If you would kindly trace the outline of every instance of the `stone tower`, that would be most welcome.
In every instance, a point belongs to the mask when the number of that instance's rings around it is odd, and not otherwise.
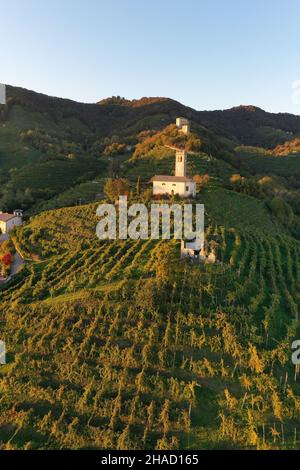
[[[178,150],[180,149],[176,150],[176,159],[175,172],[175,176],[186,177],[187,154],[188,153],[184,150]]]
[[[180,130],[183,134],[188,135],[190,134],[190,125],[189,121],[185,118],[184,118],[181,117],[176,119],[176,125]]]

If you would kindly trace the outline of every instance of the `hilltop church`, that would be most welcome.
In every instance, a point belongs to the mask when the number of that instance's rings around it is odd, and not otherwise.
[[[170,147],[176,151],[176,155],[175,176],[167,175],[157,175],[152,178],[153,186],[153,195],[164,195],[162,194],[177,195],[187,198],[196,196],[196,183],[193,179],[186,177],[187,161],[187,151],[174,147]],[[176,123],[177,127],[186,135],[188,135],[190,131],[189,121],[184,118],[177,118]]]

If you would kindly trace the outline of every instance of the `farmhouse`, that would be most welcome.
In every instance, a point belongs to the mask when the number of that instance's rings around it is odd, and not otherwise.
[[[14,227],[22,225],[22,211],[20,210],[15,210],[13,214],[9,213],[5,213],[0,211],[0,233],[4,234],[8,234]]]
[[[167,175],[157,175],[152,178],[153,186],[153,195],[164,195],[162,194],[177,195],[187,198],[188,197],[196,197],[196,183],[193,179],[186,177],[187,159],[187,152],[184,150],[169,146],[169,148],[173,148],[176,153],[175,176]],[[184,134],[188,135],[190,131],[190,126],[188,121],[183,118],[179,118],[175,121],[177,126]]]

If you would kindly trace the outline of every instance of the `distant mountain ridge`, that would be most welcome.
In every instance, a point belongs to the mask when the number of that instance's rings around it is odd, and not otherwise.
[[[261,146],[267,148],[273,148],[300,135],[300,116],[284,113],[270,113],[251,105],[234,107],[226,110],[204,111],[195,110],[169,98],[160,97],[144,98],[130,101],[120,97],[111,97],[92,104],[81,103],[67,99],[52,97],[22,88],[14,87],[7,85],[7,100],[9,109],[17,105],[31,112],[38,112],[57,123],[64,119],[75,118],[85,125],[92,132],[96,132],[103,136],[119,132],[124,133],[133,126],[140,130],[149,129],[161,130],[168,124],[172,123],[177,116],[181,115],[200,125],[208,128],[216,133],[234,140],[241,144]]]

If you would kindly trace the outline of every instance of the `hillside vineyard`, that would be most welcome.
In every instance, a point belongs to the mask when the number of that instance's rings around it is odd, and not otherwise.
[[[0,210],[7,215],[17,210],[23,224],[0,236],[0,341],[4,341],[6,356],[0,365],[0,450],[23,449],[166,450],[191,449],[300,449],[300,426],[299,367],[292,343],[300,339],[299,319],[300,297],[300,120],[298,116],[268,113],[258,108],[245,106],[229,110],[208,112],[194,110],[167,98],[147,98],[131,101],[114,97],[95,104],[82,104],[7,86],[5,104],[0,105]],[[120,240],[98,240],[95,229],[99,221],[96,211],[100,204],[111,204],[119,212],[118,199],[126,195],[130,204],[144,204],[149,211],[151,203],[205,205],[205,241],[190,247],[185,240]],[[196,190],[181,195],[179,187],[155,194],[155,175],[176,185],[176,177],[188,179]]]

